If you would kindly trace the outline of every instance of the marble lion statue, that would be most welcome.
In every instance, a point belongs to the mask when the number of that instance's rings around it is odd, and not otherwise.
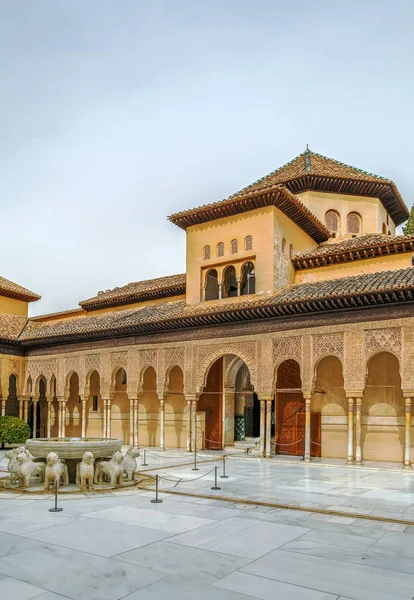
[[[81,462],[77,463],[76,470],[76,485],[85,491],[89,486],[89,489],[93,489],[94,471],[94,458],[93,453],[89,451],[85,451],[82,458]]]
[[[60,461],[56,452],[51,452],[47,454],[46,460],[45,479],[45,484],[44,489],[48,491],[50,484],[51,480],[54,486],[62,480],[64,485],[68,485],[69,481],[67,465]]]
[[[40,479],[40,482],[42,482],[44,477],[45,467],[44,463],[38,462],[34,462],[31,457],[30,453],[24,452],[20,452],[17,456],[17,461],[18,465],[17,470],[17,477],[21,486],[22,484],[24,488],[28,488],[30,484],[30,478],[35,475],[38,475]]]
[[[17,460],[17,456],[21,453],[26,453],[29,458],[33,460],[33,457],[29,451],[25,446],[21,446],[5,452],[5,457],[9,459],[7,468],[10,474],[12,486],[17,483],[17,471],[19,464]]]
[[[121,452],[117,450],[109,461],[100,461],[97,465],[95,472],[94,483],[104,483],[104,477],[108,476],[112,486],[119,485],[122,483],[123,469],[122,462],[123,464],[123,456]]]
[[[134,448],[129,448],[123,458],[122,465],[123,471],[126,475],[127,481],[133,481],[135,477],[135,472],[137,468],[136,458],[140,456],[140,452]]]

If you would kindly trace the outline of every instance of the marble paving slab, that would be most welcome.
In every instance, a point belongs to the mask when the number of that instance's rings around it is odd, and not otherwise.
[[[153,568],[159,571],[200,582],[212,583],[249,563],[248,559],[215,552],[203,549],[186,547],[166,542],[156,542],[150,546],[140,548],[118,555],[115,559],[124,561],[144,567]]]
[[[167,538],[173,534],[153,529],[94,519],[87,519],[83,521],[55,527],[27,534],[30,539],[88,553],[107,558]]]
[[[274,600],[279,598],[282,600],[337,600],[337,595],[327,593],[309,589],[299,586],[289,584],[240,572],[235,572],[225,577],[214,585],[217,587],[248,594],[257,599],[270,600]]]
[[[11,577],[6,577],[0,580],[0,598],[7,600],[28,600],[41,597],[45,590],[39,587],[23,582]]]
[[[144,508],[140,508],[127,506],[122,506],[89,513],[88,514],[89,518],[112,521],[129,525],[136,525],[169,532],[174,533],[180,533],[183,531],[190,531],[194,529],[208,525],[213,522],[211,519],[166,513]]]
[[[54,546],[46,546],[33,552],[29,551],[0,558],[0,572],[35,586],[41,587],[47,590],[62,594],[73,600],[117,600],[165,576],[163,573],[118,561],[103,558]]]

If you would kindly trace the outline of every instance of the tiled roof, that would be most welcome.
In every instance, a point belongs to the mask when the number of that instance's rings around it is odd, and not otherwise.
[[[30,345],[75,339],[95,339],[126,335],[136,335],[157,331],[193,327],[200,327],[235,321],[245,321],[253,319],[282,317],[296,314],[351,309],[371,305],[414,301],[414,268],[359,275],[338,279],[294,285],[283,289],[275,294],[252,299],[242,298],[230,304],[218,303],[211,304],[207,303],[196,307],[187,307],[184,300],[165,302],[156,305],[70,319],[54,323],[43,323],[30,321],[20,338],[23,345]]]
[[[392,236],[379,233],[358,236],[356,237],[322,245],[314,251],[306,253],[293,255],[292,261],[296,269],[310,268],[314,268],[338,263],[383,256],[384,255],[396,254],[414,251],[414,235],[396,235]]]
[[[21,286],[3,277],[0,277],[0,296],[4,296],[28,302],[39,300],[40,296]]]
[[[22,331],[28,321],[28,318],[24,316],[20,316],[1,314],[0,317],[0,340],[13,341],[17,341],[19,335]]]
[[[84,309],[88,311],[106,307],[123,305],[131,303],[160,298],[164,298],[185,293],[186,281],[186,274],[179,274],[177,275],[167,276],[154,279],[130,283],[124,286],[98,293],[95,297],[79,302],[80,306]]]
[[[170,221],[184,229],[193,225],[239,214],[248,211],[268,206],[276,206],[312,238],[319,243],[329,238],[329,231],[321,221],[302,203],[300,199],[285,187],[281,185],[275,184],[264,189],[248,191],[240,197],[232,197],[228,199],[177,213],[168,217]]]
[[[244,188],[226,200],[187,211],[180,212],[168,218],[179,226],[184,227],[197,222],[194,214],[199,213],[199,219],[210,220],[223,216],[220,212],[220,207],[224,208],[226,203],[240,201],[253,193],[264,193],[274,186],[282,186],[295,194],[308,190],[319,190],[323,191],[380,198],[397,226],[408,218],[408,210],[394,182],[386,178],[351,166],[308,150],[306,150],[288,163]],[[210,214],[212,206],[219,216],[214,217]],[[243,210],[253,210],[249,207]]]
[[[383,183],[394,184],[391,180],[357,168],[327,157],[309,150],[302,153],[281,167],[244,188],[232,196],[233,197],[241,195],[248,191],[256,190],[268,187],[270,185],[285,183],[292,180],[309,175],[317,175],[325,177],[332,177],[365,181],[378,181]]]
[[[44,314],[31,317],[31,321],[40,321],[56,317],[67,317],[65,316],[70,315],[74,316],[76,314],[81,315],[79,314],[84,314],[85,311],[81,308],[77,308],[73,309],[70,309],[65,311],[61,311],[57,312]]]

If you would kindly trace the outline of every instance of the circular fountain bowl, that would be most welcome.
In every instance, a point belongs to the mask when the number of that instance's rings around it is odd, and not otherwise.
[[[56,452],[59,458],[66,459],[81,459],[85,451],[91,451],[95,458],[111,458],[115,452],[120,450],[123,444],[122,440],[114,439],[92,438],[65,437],[67,438],[45,438],[27,439],[26,446],[31,453],[36,458],[45,458],[49,452]]]

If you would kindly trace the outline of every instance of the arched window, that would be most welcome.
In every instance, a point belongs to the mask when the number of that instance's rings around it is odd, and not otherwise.
[[[293,246],[294,245],[290,244],[289,251],[289,257],[292,258],[293,258],[294,252]]]
[[[225,243],[221,242],[217,244],[217,257],[224,256],[224,244]]]
[[[203,256],[204,260],[206,260],[210,259],[211,255],[211,250],[210,245],[206,245],[203,250]]]
[[[245,250],[247,251],[252,250],[252,237],[251,235],[247,235],[245,239]]]
[[[282,240],[281,249],[282,255],[285,255],[286,251],[286,241],[284,237]]]
[[[253,262],[249,262],[244,264],[241,271],[241,295],[255,294],[255,270]]]
[[[237,239],[233,239],[230,244],[231,252],[231,254],[234,254],[238,252],[238,241]]]
[[[382,233],[385,234],[387,233],[385,232],[387,232],[385,223],[383,223],[382,228]]]
[[[224,273],[223,288],[223,297],[237,297],[237,282],[235,270],[234,266],[230,266],[226,268]]]
[[[326,212],[325,217],[325,224],[328,230],[332,232],[339,232],[339,214],[332,210],[330,210]]]
[[[351,234],[360,234],[361,232],[361,218],[359,214],[355,212],[352,212],[348,214],[347,219],[347,232]]]
[[[211,269],[207,274],[206,278],[205,299],[206,301],[210,300],[214,300],[219,298],[218,274],[216,269]]]

